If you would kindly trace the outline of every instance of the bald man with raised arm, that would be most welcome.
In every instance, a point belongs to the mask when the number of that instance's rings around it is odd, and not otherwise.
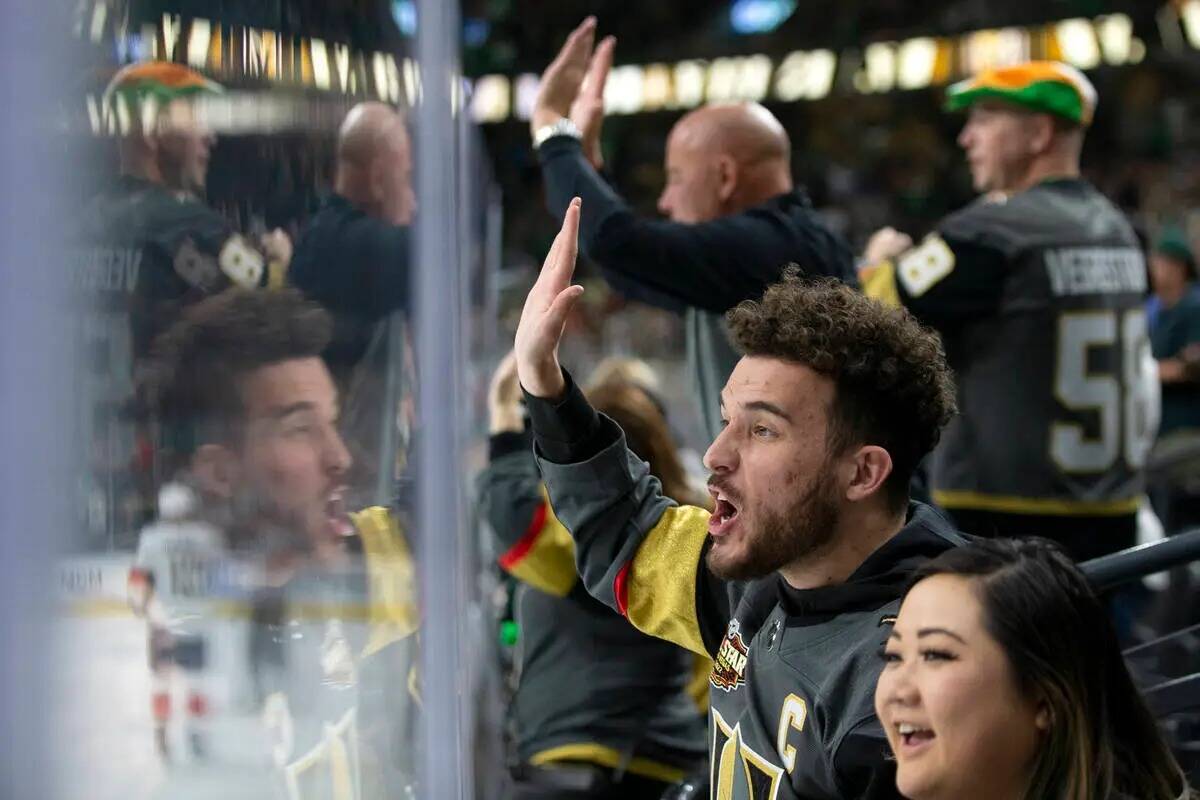
[[[610,36],[594,46],[596,22],[591,16],[575,29],[544,74],[531,119],[532,139],[542,165],[549,211],[560,219],[573,196],[583,198],[580,249],[600,267],[607,281],[624,296],[681,313],[686,322],[689,367],[706,430],[714,438],[720,428],[719,392],[737,360],[721,315],[743,300],[756,298],[779,278],[785,265],[796,262],[805,273],[853,281],[853,256],[843,239],[820,223],[805,192],[793,185],[790,163],[791,142],[778,120],[760,104],[747,103],[707,106],[686,114],[670,131],[665,158],[667,181],[657,206],[668,220],[648,219],[635,214],[598,172],[604,164],[599,145],[605,79],[612,62],[615,40]]]
[[[416,206],[413,190],[410,140],[402,117],[394,108],[379,102],[364,102],[350,109],[338,132],[335,190],[325,201],[297,243],[288,280],[333,314],[335,321],[334,340],[326,356],[339,378],[362,359],[380,320],[392,311],[405,309],[408,301],[410,232],[409,228]]]

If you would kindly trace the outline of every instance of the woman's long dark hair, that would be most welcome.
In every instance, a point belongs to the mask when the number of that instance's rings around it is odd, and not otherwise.
[[[970,578],[981,604],[986,629],[1005,651],[1023,695],[1045,703],[1051,714],[1051,725],[1038,752],[1025,796],[1029,800],[1108,800],[1117,796],[1150,800],[1174,800],[1180,796],[1182,773],[1129,674],[1105,609],[1080,571],[1056,545],[1044,539],[986,540],[947,551],[916,572],[912,584],[934,575],[947,574]]]
[[[664,495],[681,504],[706,506],[708,499],[690,484],[665,417],[659,405],[645,389],[635,384],[612,379],[588,389],[587,396],[594,407],[614,420],[624,431],[628,447],[639,457],[648,462],[650,473],[660,481]]]

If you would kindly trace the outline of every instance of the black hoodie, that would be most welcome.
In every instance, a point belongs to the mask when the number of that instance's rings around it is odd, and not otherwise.
[[[710,751],[713,796],[739,800],[898,797],[886,739],[875,715],[873,697],[882,662],[878,655],[898,610],[905,585],[915,569],[929,559],[966,541],[941,514],[926,505],[911,503],[904,528],[876,550],[841,584],[806,590],[794,590],[777,574],[750,582],[722,582],[705,568],[708,511],[666,500],[645,464],[628,452],[619,426],[596,413],[569,379],[567,395],[558,405],[527,396],[541,472],[555,513],[576,540],[577,567],[589,591],[644,631],[714,657],[710,684]]]

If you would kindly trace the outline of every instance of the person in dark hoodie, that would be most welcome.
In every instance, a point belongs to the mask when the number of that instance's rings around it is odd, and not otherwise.
[[[810,800],[897,796],[887,742],[874,711],[873,694],[881,663],[878,657],[910,574],[929,559],[965,541],[939,512],[908,499],[909,479],[919,460],[932,449],[955,408],[953,383],[939,339],[903,310],[885,306],[830,278],[803,281],[792,269],[758,301],[745,301],[727,315],[730,331],[743,355],[720,396],[725,426],[704,456],[715,510],[679,505],[664,497],[643,463],[628,452],[620,427],[594,411],[558,362],[557,349],[566,316],[582,289],[571,285],[580,209],[576,200],[526,302],[516,336],[518,372],[529,409],[538,463],[554,511],[575,540],[578,569],[588,590],[644,631],[714,657],[710,683],[710,753],[713,796],[741,800],[762,797]]]
[[[589,595],[576,570],[574,544],[546,500],[524,421],[514,356],[510,355],[497,367],[489,394],[490,464],[479,476],[479,505],[499,548],[498,565],[520,582],[513,604],[521,632],[516,657],[517,686],[510,710],[517,764],[513,768],[513,784],[502,796],[510,800],[571,797],[577,800],[659,800],[670,783],[703,769],[706,754],[705,725],[709,660],[636,630],[617,613]],[[620,368],[610,362],[599,379],[594,375],[587,394],[592,402],[622,425],[634,450],[645,458],[666,495],[680,502],[703,503],[704,496],[689,483],[661,408],[645,388],[621,376]]]
[[[791,143],[781,123],[758,103],[713,104],[687,113],[673,126],[666,144],[664,168],[667,178],[657,209],[669,219],[659,220],[638,216],[600,174],[604,162],[600,150],[604,87],[616,41],[610,36],[593,48],[597,20],[590,16],[571,33],[555,60],[545,70],[530,121],[533,142],[543,173],[549,211],[559,219],[574,195],[583,197],[582,246],[585,254],[597,264],[609,285],[627,297],[684,315],[688,367],[705,430],[714,438],[720,430],[720,410],[715,399],[739,357],[729,340],[722,315],[742,300],[758,298],[767,286],[778,280],[785,264],[797,263],[806,274],[831,276],[854,283],[853,255],[845,241],[821,222],[804,190],[794,185],[790,167]]]
[[[335,328],[331,345],[325,356],[336,378],[344,384],[381,329],[380,322],[392,311],[408,312],[410,226],[417,207],[412,181],[411,143],[403,117],[391,106],[378,102],[363,102],[350,109],[338,132],[334,191],[325,201],[298,240],[288,273],[289,282],[333,314]]]

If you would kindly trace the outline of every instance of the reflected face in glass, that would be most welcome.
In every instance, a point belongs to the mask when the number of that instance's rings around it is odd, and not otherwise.
[[[716,575],[728,579],[756,579],[812,555],[831,541],[839,515],[837,472],[828,456],[827,435],[834,382],[803,365],[772,358],[746,356],[739,361],[721,395],[724,428],[704,455],[704,465],[710,470],[709,489],[715,504],[709,524],[711,543],[706,564]]]
[[[166,106],[159,116],[156,140],[159,166],[168,187],[180,191],[201,195],[205,189],[211,149],[215,141],[214,135],[199,118],[192,103],[185,100],[175,100]]]
[[[971,106],[967,120],[958,137],[958,145],[963,148],[972,176],[974,189],[980,192],[1011,191],[1023,173],[1032,155],[1031,129],[1029,123],[1031,114],[1005,103],[984,101]]]
[[[376,167],[380,175],[380,204],[384,219],[395,225],[410,225],[416,210],[416,200],[413,185],[412,164],[410,140],[402,122],[398,120],[386,134],[387,141],[378,154]]]
[[[240,386],[245,414],[245,432],[238,460],[239,491],[254,493],[256,503],[278,522],[305,536],[309,545],[315,548],[334,544],[350,531],[343,502],[345,476],[352,459],[337,429],[338,411],[336,388],[323,361],[316,357],[286,361],[256,370],[243,379]]]
[[[937,800],[941,798],[1022,798],[1048,716],[1034,700],[1022,695],[1006,653],[985,627],[982,606],[976,596],[973,580],[953,575],[936,575],[919,582],[906,596],[884,651],[884,667],[876,688],[875,708],[896,758],[898,790],[909,800]]]
[[[658,210],[675,222],[696,223],[713,220],[722,215],[722,206],[720,198],[720,175],[717,161],[711,146],[706,148],[703,143],[694,141],[695,137],[688,129],[677,126],[668,138],[665,160],[666,184],[658,201]]]

